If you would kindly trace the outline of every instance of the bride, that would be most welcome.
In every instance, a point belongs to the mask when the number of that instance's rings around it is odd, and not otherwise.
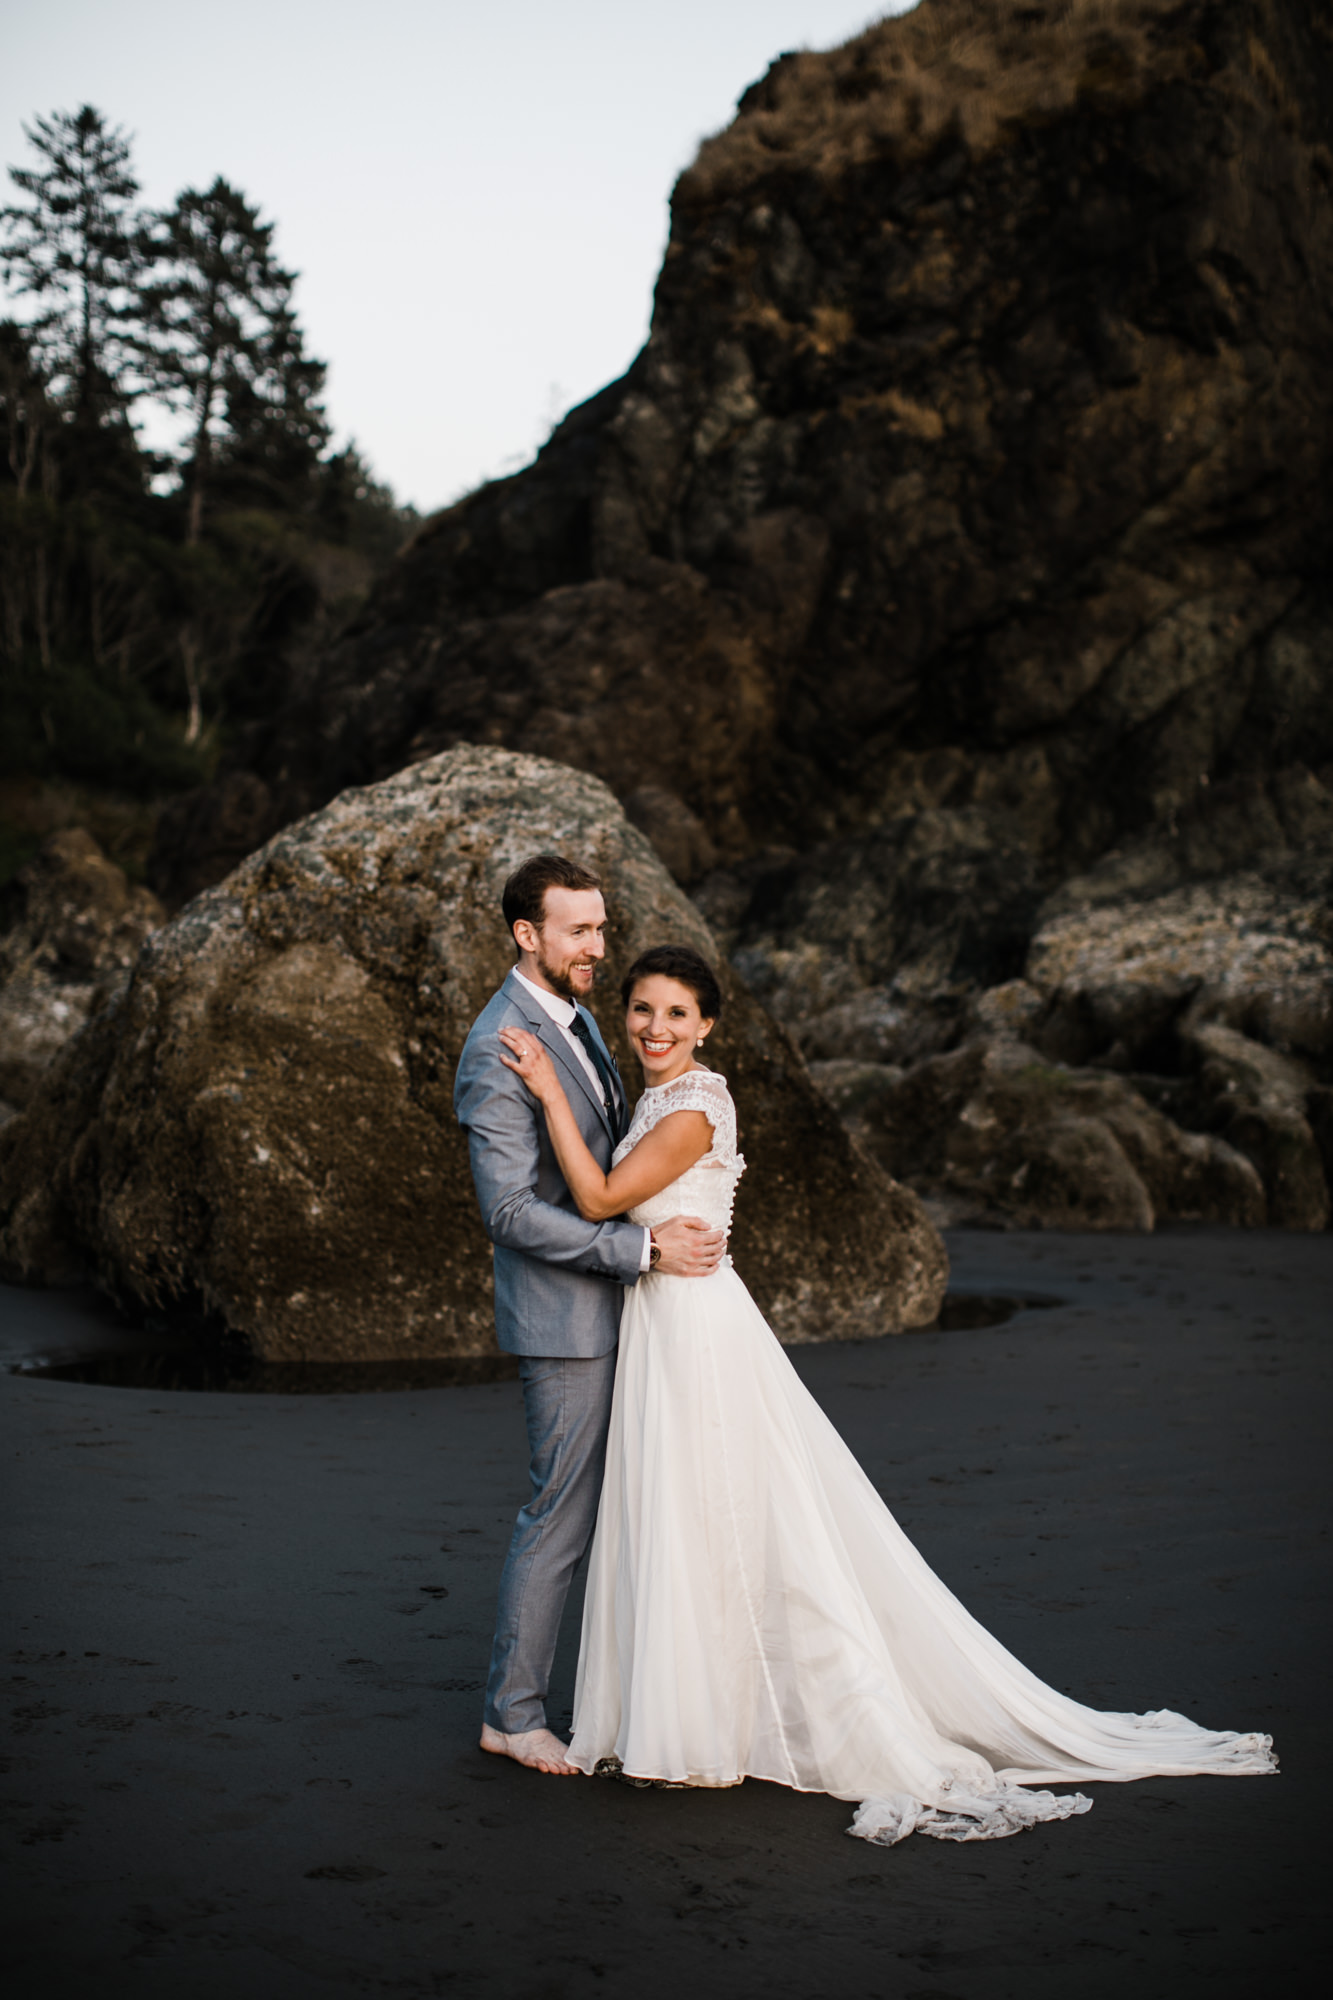
[[[1276,1769],[1269,1736],[1209,1731],[1166,1709],[1139,1715],[1095,1712],[1045,1686],[980,1626],[926,1565],[800,1380],[728,1258],[712,1277],[686,1280],[650,1271],[625,1293],[605,1475],[587,1585],[569,1761],[579,1769],[678,1785],[729,1787],[750,1776],[858,1802],[851,1833],[887,1845],[915,1831],[952,1840],[994,1839],[1090,1809],[1088,1797],[1031,1788],[1077,1780],[1268,1773]],[[687,947],[662,946],[642,954],[623,981],[628,1033],[647,1086],[606,1174],[586,1149],[554,1065],[534,1035],[504,1028],[505,1060],[542,1105],[551,1141],[582,1215],[595,1221],[625,1214],[651,1230],[686,1210],[726,1230],[744,1164],[727,1083],[696,1060],[721,1011],[718,984],[706,961]]]

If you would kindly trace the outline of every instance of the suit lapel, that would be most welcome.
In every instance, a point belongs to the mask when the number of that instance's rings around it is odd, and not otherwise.
[[[573,1079],[595,1111],[614,1142],[616,1135],[612,1121],[608,1120],[600,1091],[589,1076],[583,1064],[573,1052],[556,1022],[526,990],[521,982],[512,976],[506,978],[505,991],[523,1013],[531,1030],[561,1067],[564,1074]]]

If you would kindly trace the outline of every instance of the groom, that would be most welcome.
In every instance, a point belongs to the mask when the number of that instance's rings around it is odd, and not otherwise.
[[[522,863],[505,885],[502,910],[517,951],[516,965],[474,1023],[459,1061],[454,1096],[456,1114],[468,1137],[473,1177],[485,1226],[493,1244],[497,1336],[501,1348],[519,1356],[530,1453],[531,1497],[519,1514],[503,1572],[480,1746],[551,1775],[577,1775],[564,1746],[546,1726],[544,1706],[561,1615],[573,1575],[592,1538],[601,1487],[623,1288],[650,1268],[676,1277],[709,1275],[726,1249],[723,1233],[694,1218],[679,1217],[652,1231],[625,1221],[589,1222],[581,1217],[551,1149],[541,1108],[502,1058],[499,1028],[518,1025],[536,1035],[557,1062],[584,1139],[604,1170],[630,1119],[620,1076],[585,1002],[604,951],[605,908],[597,876],[561,856],[538,855]]]

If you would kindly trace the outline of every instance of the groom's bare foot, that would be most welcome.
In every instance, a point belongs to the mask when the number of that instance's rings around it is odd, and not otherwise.
[[[479,1747],[492,1754],[506,1756],[523,1765],[549,1775],[582,1775],[576,1766],[569,1762],[566,1747],[549,1729],[543,1728],[509,1735],[483,1723]]]

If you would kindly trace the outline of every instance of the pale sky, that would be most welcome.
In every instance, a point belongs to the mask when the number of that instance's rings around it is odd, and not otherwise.
[[[729,122],[738,95],[784,49],[830,47],[915,0],[765,0],[402,0],[225,0],[207,7],[157,0],[1,0],[0,132],[5,166],[26,161],[25,120],[90,102],[131,133],[144,201],[159,206],[223,173],[276,222],[278,255],[301,274],[296,301],[311,352],[330,363],[326,403],[340,440],[351,436],[401,499],[428,510],[527,460],[559,414],[623,372],[645,337],[673,182],[703,137]]]

